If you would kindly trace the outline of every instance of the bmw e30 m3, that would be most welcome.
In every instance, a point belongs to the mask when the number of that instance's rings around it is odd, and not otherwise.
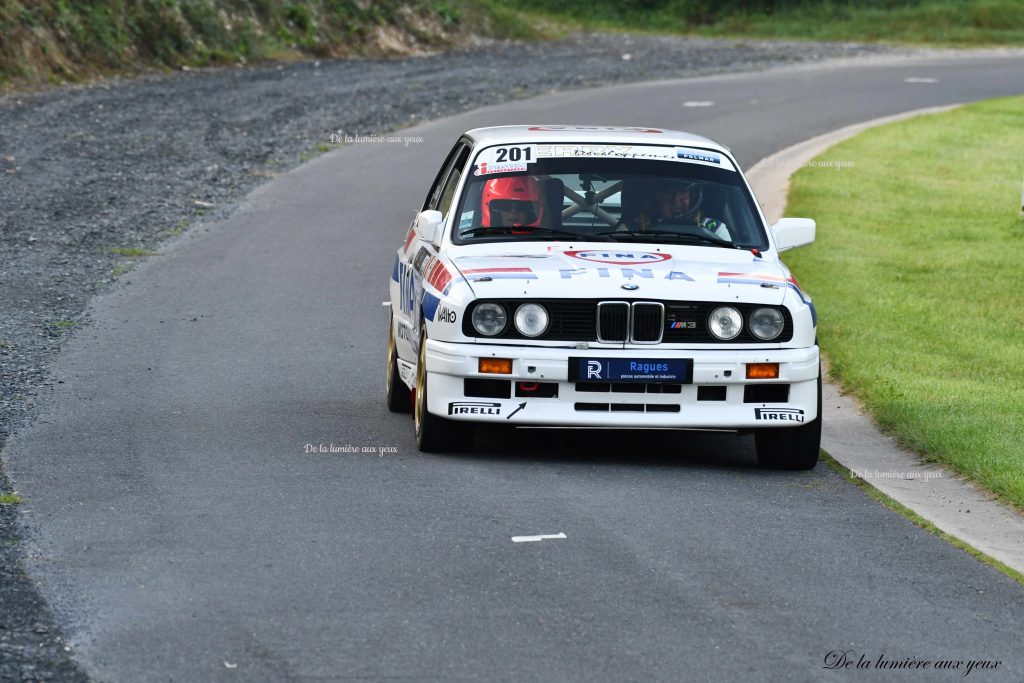
[[[662,129],[579,126],[505,126],[469,130],[453,145],[394,259],[390,285],[391,318],[387,367],[387,406],[393,411],[413,411],[417,445],[422,451],[454,450],[471,445],[475,428],[496,424],[515,426],[716,429],[754,432],[759,463],[772,468],[811,468],[817,463],[821,429],[821,383],[815,307],[779,258],[780,252],[813,242],[816,224],[810,219],[783,219],[770,227],[729,149],[700,136]]]

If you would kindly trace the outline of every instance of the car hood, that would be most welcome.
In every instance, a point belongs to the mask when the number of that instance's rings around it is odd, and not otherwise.
[[[703,301],[741,301],[780,305],[791,274],[777,259],[757,256],[750,251],[687,245],[635,245],[530,243],[512,245],[502,243],[450,248],[448,256],[477,298],[613,298]]]

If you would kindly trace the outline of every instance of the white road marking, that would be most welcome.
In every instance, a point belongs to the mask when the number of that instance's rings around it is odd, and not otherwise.
[[[714,101],[687,101],[683,103],[683,107],[710,107],[714,105]]]
[[[938,82],[938,78],[918,77],[909,77],[903,80],[906,83],[924,83],[929,84]]]
[[[516,543],[527,542],[536,542],[546,540],[552,540],[565,539],[568,537],[563,533],[556,534],[541,535],[529,536],[515,536],[511,537],[512,542]]]
[[[380,304],[383,306],[390,306],[390,301],[384,301]]]

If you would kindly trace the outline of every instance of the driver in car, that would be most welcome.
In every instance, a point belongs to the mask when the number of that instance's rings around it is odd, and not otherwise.
[[[519,227],[523,226],[540,227],[542,215],[541,188],[535,178],[527,175],[489,179],[484,185],[482,200],[482,225],[486,227]]]
[[[640,232],[646,232],[657,226],[672,224],[697,225],[706,229],[721,239],[731,240],[731,235],[725,223],[705,215],[702,207],[703,193],[703,184],[698,181],[678,179],[667,179],[660,182],[655,193],[655,215],[653,220],[644,213],[638,217]]]

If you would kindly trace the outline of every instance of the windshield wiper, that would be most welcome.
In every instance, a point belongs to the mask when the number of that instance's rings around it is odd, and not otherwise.
[[[545,236],[553,236],[568,237],[585,241],[609,241],[601,235],[589,235],[575,232],[536,226],[498,226],[496,227],[478,227],[458,233],[460,237],[486,235],[490,233],[511,234],[521,234],[530,235],[539,234]]]
[[[690,233],[682,233],[670,231],[652,231],[642,232],[620,231],[610,231],[599,233],[597,235],[607,236],[613,239],[625,238],[639,241],[643,241],[648,238],[669,238],[688,239],[700,241],[717,246],[733,249],[747,250],[749,247],[716,237],[708,235],[702,235]]]

